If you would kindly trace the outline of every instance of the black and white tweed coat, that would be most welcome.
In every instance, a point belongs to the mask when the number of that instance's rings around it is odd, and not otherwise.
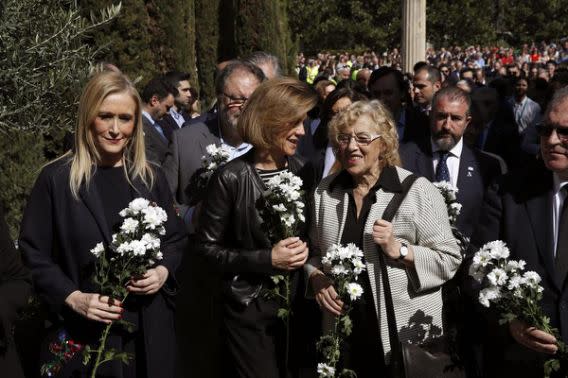
[[[450,228],[446,206],[443,198],[436,188],[425,178],[418,178],[415,182],[402,203],[393,220],[393,228],[396,239],[407,243],[414,250],[415,268],[407,268],[401,263],[388,259],[387,269],[391,287],[400,341],[405,342],[418,342],[443,332],[442,315],[442,300],[441,285],[453,277],[462,261],[459,248]],[[330,184],[338,174],[325,177],[315,191],[310,230],[310,258],[304,269],[308,276],[316,269],[321,268],[321,257],[333,243],[340,243],[348,208],[348,193],[338,185],[330,191]],[[390,347],[380,265],[377,246],[372,238],[372,227],[375,221],[381,218],[384,211],[394,194],[379,188],[376,193],[376,201],[372,206],[365,224],[363,240],[363,250],[376,310],[385,357],[388,363]],[[395,167],[399,182],[412,173],[401,168]]]

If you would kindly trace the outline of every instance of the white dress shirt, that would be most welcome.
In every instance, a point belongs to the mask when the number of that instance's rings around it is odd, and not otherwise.
[[[566,185],[568,185],[568,181],[561,181],[557,174],[558,173],[553,172],[553,192],[554,190],[553,199],[553,227],[554,255],[556,258],[556,252],[557,248],[559,227],[561,213],[562,211],[562,207],[566,198],[565,194],[560,190]]]
[[[450,182],[453,186],[457,188],[457,184],[458,178],[461,155],[463,148],[463,138],[461,138],[457,144],[449,151],[449,154],[446,162],[447,164],[450,177]],[[435,173],[436,171],[439,160],[438,147],[432,140],[431,143],[433,154],[433,167]]]

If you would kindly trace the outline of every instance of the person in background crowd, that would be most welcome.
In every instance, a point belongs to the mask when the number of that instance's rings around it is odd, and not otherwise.
[[[140,97],[133,85],[124,75],[113,72],[103,72],[92,77],[86,86],[79,101],[78,118],[75,136],[75,148],[43,168],[32,190],[21,225],[19,243],[25,262],[32,272],[34,287],[41,300],[47,304],[55,322],[44,341],[41,363],[51,362],[54,358],[47,346],[62,334],[80,344],[98,345],[104,326],[121,318],[133,324],[133,333],[124,332],[119,326],[111,328],[107,343],[109,348],[134,354],[134,361],[127,365],[115,360],[102,365],[99,371],[102,376],[141,378],[174,377],[177,360],[173,302],[177,287],[176,271],[180,261],[186,238],[182,223],[176,215],[171,194],[166,180],[161,170],[148,162],[145,155]],[[154,202],[167,212],[166,232],[161,239],[162,260],[140,277],[133,277],[128,284],[129,297],[123,302],[100,294],[92,279],[96,257],[90,251],[98,243],[108,244],[123,222],[119,212],[138,196]],[[81,356],[76,356],[63,366],[58,376],[63,377],[85,376],[92,364],[84,365]]]
[[[158,122],[164,133],[168,141],[168,143],[171,142],[171,135],[173,131],[183,127],[186,122],[191,119],[191,106],[192,102],[191,86],[189,81],[190,77],[189,73],[174,71],[170,71],[164,75],[164,81],[177,89],[177,95],[174,96],[174,103],[167,114],[160,120]]]
[[[18,310],[25,306],[31,293],[31,275],[29,271],[22,263],[19,252],[17,251],[9,234],[9,230],[4,218],[4,212],[0,206],[0,370],[3,376],[15,378],[23,378],[24,376],[14,341],[13,332],[13,325],[18,316]]]
[[[362,68],[364,69],[359,70],[356,75],[356,81],[366,88],[368,87],[368,83],[371,75],[371,71],[367,68]]]
[[[413,81],[414,91],[414,101],[418,108],[427,115],[429,114],[431,107],[431,103],[434,95],[441,87],[441,78],[439,70],[437,68],[430,66],[421,68],[415,72]]]
[[[517,77],[514,81],[514,95],[507,100],[512,109],[518,129],[519,134],[522,136],[528,126],[540,122],[541,114],[541,106],[527,96],[528,88],[528,80],[523,77]]]
[[[346,341],[349,346],[342,355],[344,366],[355,370],[360,378],[387,376],[387,366],[390,361],[390,346],[385,304],[382,290],[375,283],[381,268],[378,254],[382,253],[387,261],[388,279],[393,290],[393,303],[396,316],[398,335],[401,342],[426,339],[422,326],[412,327],[412,317],[420,313],[428,319],[426,327],[431,326],[443,334],[441,285],[453,277],[461,261],[458,245],[452,235],[443,198],[434,186],[422,177],[417,179],[391,222],[380,219],[393,194],[402,190],[402,181],[411,173],[399,168],[398,141],[395,124],[387,108],[378,101],[360,101],[354,103],[330,122],[330,137],[335,146],[342,170],[325,178],[319,185],[314,194],[310,231],[310,259],[304,268],[315,297],[323,312],[337,317],[341,314],[343,303],[338,298],[333,283],[324,273],[321,258],[331,245],[353,243],[363,251],[367,270],[358,278],[363,290],[363,298],[356,303],[350,314],[353,321],[353,332]]]
[[[286,378],[289,374],[285,359],[287,345],[284,324],[276,314],[281,305],[277,299],[264,297],[261,292],[262,287],[271,287],[271,275],[287,272],[291,274],[292,294],[297,289],[298,269],[302,267],[308,256],[308,247],[301,234],[273,243],[262,229],[257,204],[266,189],[267,179],[287,170],[303,178],[305,189],[309,190],[310,179],[301,172],[302,164],[295,154],[299,140],[304,134],[303,122],[308,112],[317,102],[316,95],[306,84],[290,78],[277,78],[265,82],[255,90],[238,120],[238,131],[241,139],[255,147],[248,153],[224,165],[212,178],[200,212],[196,240],[196,253],[204,257],[222,273],[222,303],[223,307],[222,326],[227,353],[223,361],[226,377]]]
[[[174,99],[177,95],[178,91],[175,87],[170,86],[162,77],[156,77],[148,82],[142,91],[141,96],[143,102],[142,111],[142,121],[144,129],[144,134],[146,153],[149,161],[153,162],[159,165],[163,164],[168,148],[168,140],[165,132],[158,122],[163,119],[174,105]]]
[[[194,87],[190,87],[190,95],[191,93],[189,108],[190,118],[193,119],[200,117],[201,113],[201,103],[199,99],[199,95],[197,91]]]
[[[279,61],[277,57],[271,54],[261,51],[256,51],[249,56],[246,60],[251,63],[255,65],[261,69],[267,79],[271,79],[282,76],[282,70]]]

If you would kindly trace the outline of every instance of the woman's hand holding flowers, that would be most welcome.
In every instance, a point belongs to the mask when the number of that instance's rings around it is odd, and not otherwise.
[[[160,265],[155,268],[149,269],[146,272],[142,277],[136,278],[132,278],[128,284],[127,288],[130,292],[141,295],[149,295],[154,294],[159,291],[166,281],[170,272],[164,266]]]
[[[72,309],[79,314],[89,319],[108,324],[115,320],[119,320],[123,311],[122,304],[121,302],[115,299],[95,293],[84,293],[78,290],[72,293],[65,299],[65,303]]]
[[[278,269],[289,271],[295,270],[303,266],[307,259],[308,258],[309,250],[306,242],[301,241],[299,237],[290,237],[280,241],[274,245],[271,252],[272,266]]]
[[[520,344],[539,353],[554,354],[557,352],[558,348],[555,336],[531,326],[521,320],[515,319],[509,323],[509,330],[513,338]]]
[[[332,284],[332,280],[319,270],[317,270],[310,275],[310,283],[315,294],[315,298],[319,306],[335,316],[340,316],[343,308],[343,302],[339,299],[336,291]]]

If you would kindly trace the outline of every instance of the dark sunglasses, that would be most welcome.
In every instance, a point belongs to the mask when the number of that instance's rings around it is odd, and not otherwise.
[[[568,139],[568,127],[560,127],[557,125],[542,123],[536,125],[536,129],[539,136],[544,137],[549,137],[552,133],[553,130],[556,130],[556,132],[559,138],[564,139]]]

